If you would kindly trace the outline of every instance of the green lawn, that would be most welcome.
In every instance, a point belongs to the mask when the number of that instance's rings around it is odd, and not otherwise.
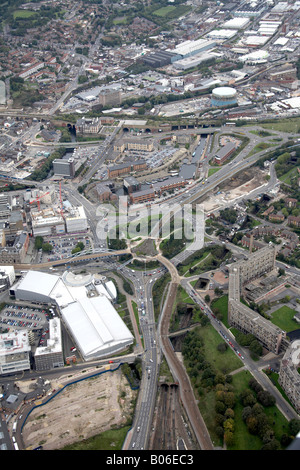
[[[163,17],[167,16],[170,12],[176,9],[176,8],[177,7],[169,5],[171,6],[166,6],[154,11],[153,14],[157,16]]]
[[[300,328],[300,326],[293,318],[296,312],[296,311],[287,306],[282,306],[271,314],[271,319],[272,323],[278,326],[282,330],[287,332],[295,330]]]
[[[261,124],[261,128],[262,127],[266,129],[269,129],[282,132],[294,133],[298,133],[299,129],[300,122],[300,118],[292,118],[288,119],[284,118],[286,119],[276,121],[276,122],[271,123],[267,123]]]
[[[275,146],[275,144],[264,142],[260,142],[262,143],[257,144],[248,155],[248,157],[254,154],[262,151],[271,147]]]
[[[225,341],[223,339],[211,325],[206,326],[198,329],[199,334],[202,338],[204,342],[205,356],[215,370],[224,374],[228,374],[241,367],[242,366],[242,362],[236,355],[231,348],[228,348],[225,353],[218,352],[217,345]],[[221,445],[219,438],[215,434],[215,391],[212,389],[204,392],[199,399],[199,408],[213,441],[215,445]]]
[[[193,304],[195,303],[187,293],[182,286],[179,286],[177,291],[176,304],[179,302],[187,303],[189,304]]]
[[[206,326],[198,328],[193,332],[201,337],[204,344],[200,351],[205,353],[205,359],[217,373],[219,372],[225,375],[232,373],[232,385],[234,394],[236,399],[234,409],[234,445],[228,446],[227,450],[260,450],[263,445],[262,441],[257,435],[250,434],[242,418],[243,406],[240,400],[241,392],[249,388],[249,380],[254,376],[247,370],[241,370],[235,373],[243,364],[239,358],[230,347],[224,352],[218,351],[218,345],[224,340],[210,324]],[[199,387],[199,380],[196,376],[191,376],[191,382],[196,390],[195,394],[199,404],[199,408],[205,422],[214,445],[217,446],[222,446],[222,441],[216,433],[216,415],[215,411],[216,399],[216,391],[214,387]],[[275,405],[271,407],[264,407],[264,410],[269,419],[270,424],[275,434],[276,439],[279,441],[283,433],[287,432],[288,426],[287,421]],[[222,300],[224,308],[224,296]],[[197,393],[200,389],[200,395]]]
[[[18,10],[13,13],[14,19],[19,18],[29,18],[35,15],[35,13],[34,11],[26,10]]]
[[[127,426],[120,429],[108,430],[100,434],[89,439],[84,440],[80,442],[65,447],[61,450],[109,450],[114,451],[121,450],[127,433],[131,426]]]
[[[196,265],[201,264],[204,259],[210,254],[209,250],[208,250],[204,252],[201,257],[195,259],[188,264],[186,265],[179,266],[178,269],[180,275],[184,275],[188,272],[190,268],[195,266]]]
[[[220,170],[220,167],[212,167],[214,168],[210,168],[208,172],[208,177]]]
[[[282,182],[290,185],[292,179],[297,177],[297,168],[299,168],[299,166],[293,168],[286,173],[279,177],[279,180],[282,181]]]
[[[237,397],[236,404],[234,409],[235,415],[235,427],[234,436],[235,444],[227,450],[257,450],[261,448],[261,440],[256,436],[249,433],[245,424],[242,418],[243,407],[238,398],[242,391],[248,388],[248,383],[251,377],[252,378],[251,374],[247,371],[241,371],[233,376],[233,380],[232,384],[235,390],[235,396]]]
[[[216,314],[220,312],[222,315],[222,321],[226,327],[229,327],[227,319],[228,315],[228,294],[213,300],[211,305],[212,311]]]

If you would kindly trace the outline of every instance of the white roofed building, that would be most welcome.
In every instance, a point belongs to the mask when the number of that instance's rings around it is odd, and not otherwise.
[[[58,275],[50,274],[38,271],[29,271],[11,288],[10,292],[15,294],[17,300],[22,300],[30,302],[34,301],[42,303],[47,303],[51,302],[51,292],[54,288],[60,278]]]
[[[8,333],[0,334],[0,375],[12,373],[15,373],[19,371],[30,370],[30,352],[31,348],[29,343],[28,334],[27,330],[16,330]]]
[[[19,300],[31,301],[56,304],[60,311],[62,320],[73,339],[84,360],[88,360],[108,356],[122,350],[133,343],[134,337],[119,315],[113,305],[117,295],[116,287],[112,281],[108,281],[106,277],[95,274],[77,274],[67,271],[61,276],[34,271],[29,271],[24,277],[11,288],[10,292]],[[60,364],[59,341],[53,342],[51,333],[46,348],[42,348],[37,351],[40,367],[47,368],[50,360],[56,364]]]
[[[83,206],[75,207],[73,205],[69,212],[69,214],[65,216],[66,228],[67,233],[72,233],[83,232],[87,231],[88,227],[87,217],[84,210]]]
[[[81,353],[82,357],[86,360],[107,356],[115,353],[130,345],[133,341],[133,337],[129,330],[116,311],[111,303],[105,295],[98,295],[100,296],[90,298],[86,297],[79,300],[61,309],[62,317],[65,324]]]
[[[64,366],[64,360],[62,344],[61,327],[61,323],[58,317],[49,320],[49,338],[47,342],[46,346],[41,346],[37,348],[34,357],[36,370],[47,370],[55,368]]]
[[[9,280],[9,285],[11,286],[15,281],[15,271],[14,266],[0,266],[0,272],[6,273],[4,274],[7,275]]]
[[[56,212],[50,207],[39,211],[31,211],[32,227],[34,237],[35,236],[45,236],[55,234],[61,234],[65,233],[65,223],[63,218],[60,213]]]

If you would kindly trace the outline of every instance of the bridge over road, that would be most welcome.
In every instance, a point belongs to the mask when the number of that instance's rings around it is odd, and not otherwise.
[[[122,250],[118,250],[114,251],[114,250],[97,251],[86,253],[77,254],[74,256],[57,260],[51,260],[46,262],[33,264],[28,263],[18,264],[14,264],[14,268],[17,270],[40,269],[44,268],[55,267],[77,263],[79,263],[93,260],[97,258],[101,258],[113,256],[120,256],[126,254],[130,254],[130,249],[126,249]],[[7,264],[11,265],[11,263],[6,263]],[[5,263],[1,263],[4,265]]]

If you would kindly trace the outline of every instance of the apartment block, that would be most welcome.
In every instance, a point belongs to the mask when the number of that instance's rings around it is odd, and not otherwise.
[[[279,376],[279,383],[284,390],[288,397],[298,413],[300,413],[300,377],[299,373],[300,359],[300,341],[295,339],[287,349],[281,362]]]
[[[236,144],[230,142],[227,144],[219,150],[216,154],[214,158],[215,163],[219,165],[220,165],[225,161],[233,154],[236,149]]]
[[[114,143],[114,151],[122,153],[126,150],[141,151],[153,151],[154,148],[153,141],[149,139],[122,139]]]
[[[229,281],[228,304],[228,320],[230,325],[237,328],[244,333],[254,335],[261,344],[268,350],[276,354],[280,353],[286,343],[285,341],[286,333],[256,312],[245,305],[240,301],[243,285],[254,279],[259,277],[273,270],[275,266],[275,248],[267,246],[251,254],[248,259],[235,263],[229,267]]]
[[[136,160],[138,161],[127,162],[117,165],[115,165],[108,167],[108,178],[113,178],[121,176],[129,173],[135,171],[141,171],[145,169],[147,169],[147,163],[143,160]]]
[[[148,189],[134,192],[130,194],[130,201],[132,204],[136,204],[141,203],[150,202],[155,200],[155,191],[151,188]]]

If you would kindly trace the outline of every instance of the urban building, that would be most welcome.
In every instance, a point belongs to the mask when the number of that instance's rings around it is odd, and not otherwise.
[[[173,53],[177,60],[183,59],[194,55],[211,49],[216,46],[216,42],[212,40],[208,39],[201,38],[195,41],[191,40],[188,40],[175,46],[175,49],[169,49],[168,52]],[[173,60],[174,62],[174,57]]]
[[[288,216],[287,221],[288,221],[288,225],[294,227],[299,228],[300,226],[300,217],[298,216]]]
[[[5,231],[2,229],[0,229],[0,247],[4,247],[6,244]]]
[[[98,183],[95,187],[95,190],[97,195],[98,201],[102,203],[108,201],[112,201],[117,199],[117,195],[116,194],[112,192],[113,184],[109,182],[100,182],[102,183]]]
[[[130,194],[130,200],[131,204],[136,204],[154,201],[155,199],[155,193],[154,189],[150,188],[143,190],[134,192]]]
[[[279,384],[284,390],[292,404],[298,413],[300,413],[300,377],[299,373],[300,359],[300,340],[295,340],[290,344],[285,353],[282,360],[280,365],[279,378]]]
[[[14,266],[0,266],[0,275],[8,278],[8,285],[11,286],[15,281],[16,276],[15,275],[15,271]]]
[[[236,144],[232,142],[229,142],[218,151],[215,156],[214,159],[215,164],[221,165],[225,161],[235,152],[236,148]]]
[[[0,334],[0,375],[8,374],[12,374],[26,370],[30,370],[30,356],[31,348],[29,342],[28,334],[27,330],[16,330],[6,333]]]
[[[75,175],[75,165],[74,158],[63,158],[61,159],[55,159],[53,162],[53,169],[54,175],[60,176],[68,178],[73,178]]]
[[[66,229],[67,233],[76,233],[83,232],[87,231],[88,227],[88,221],[83,206],[76,207],[72,206],[69,210],[67,215],[65,215],[65,217]]]
[[[147,164],[145,160],[135,160],[137,161],[132,161],[119,164],[120,165],[115,165],[108,167],[108,178],[115,178],[126,174],[135,171],[141,171],[145,169],[147,169]]]
[[[121,90],[108,89],[100,92],[99,97],[99,103],[104,106],[117,106],[121,104],[122,101]]]
[[[5,264],[11,265],[20,263],[24,262],[27,252],[29,244],[29,234],[26,232],[22,232],[14,235],[6,235],[6,245],[0,248],[0,263]]]
[[[5,105],[6,103],[6,89],[5,82],[1,80],[0,81],[0,105]]]
[[[153,147],[153,142],[151,139],[147,140],[141,139],[122,139],[114,143],[114,151],[122,153],[126,150],[141,151],[149,151],[149,152],[153,151],[154,145]]]
[[[160,50],[149,54],[143,57],[143,61],[144,63],[152,68],[156,68],[171,64],[173,62],[178,58],[182,58],[176,54],[170,51],[166,51]]]
[[[46,346],[39,346],[36,350],[34,355],[34,359],[35,365],[36,370],[50,370],[55,368],[64,366],[64,358],[62,344],[61,323],[59,318],[55,317],[55,318],[49,320],[49,340],[48,338]]]
[[[181,188],[185,186],[187,183],[182,177],[178,176],[179,177],[172,177],[167,179],[167,180],[155,183],[152,186],[156,194],[156,195],[161,196],[161,195],[164,191],[168,191]]]
[[[59,211],[55,212],[53,208],[51,207],[38,211],[31,211],[31,216],[32,232],[34,236],[43,236],[61,234],[66,233],[65,222]]]
[[[229,324],[246,334],[253,334],[261,344],[268,350],[276,354],[280,353],[286,345],[286,333],[256,312],[241,302],[241,294],[245,284],[273,270],[275,266],[275,248],[267,246],[249,255],[248,259],[235,263],[229,267],[228,315],[228,320]]]
[[[65,271],[62,276],[35,271],[28,271],[15,285],[11,287],[10,292],[18,300],[51,304],[55,305],[60,311],[62,321],[82,357],[86,361],[107,356],[119,352],[133,343],[133,336],[115,309],[113,305],[117,297],[117,293],[114,283],[102,276],[90,274],[74,274],[69,271]],[[49,348],[48,367],[52,360],[57,367],[59,362],[59,343],[56,351],[50,340]],[[42,367],[46,367],[44,359],[39,358]],[[50,356],[56,352],[58,356]],[[46,350],[42,353],[47,354]],[[58,336],[54,335],[52,339]],[[52,345],[52,353],[50,350]]]
[[[233,16],[236,17],[247,17],[251,18],[254,17],[256,18],[260,16],[264,11],[267,7],[267,3],[261,2],[259,4],[255,2],[246,2],[232,12]]]
[[[131,176],[127,176],[129,177],[124,178],[123,184],[124,188],[127,192],[129,194],[133,192],[138,191],[141,189],[141,185],[138,180],[135,177]]]
[[[79,119],[78,119],[76,123],[76,131],[83,134],[98,134],[100,130],[102,127],[102,122],[100,118],[99,117],[95,118],[89,118],[83,117]]]
[[[44,62],[40,62],[28,67],[23,71],[19,74],[19,77],[25,79],[32,75],[39,70],[45,66]]]
[[[11,202],[10,198],[8,194],[0,194],[0,218],[5,218],[9,216],[11,212]]]

